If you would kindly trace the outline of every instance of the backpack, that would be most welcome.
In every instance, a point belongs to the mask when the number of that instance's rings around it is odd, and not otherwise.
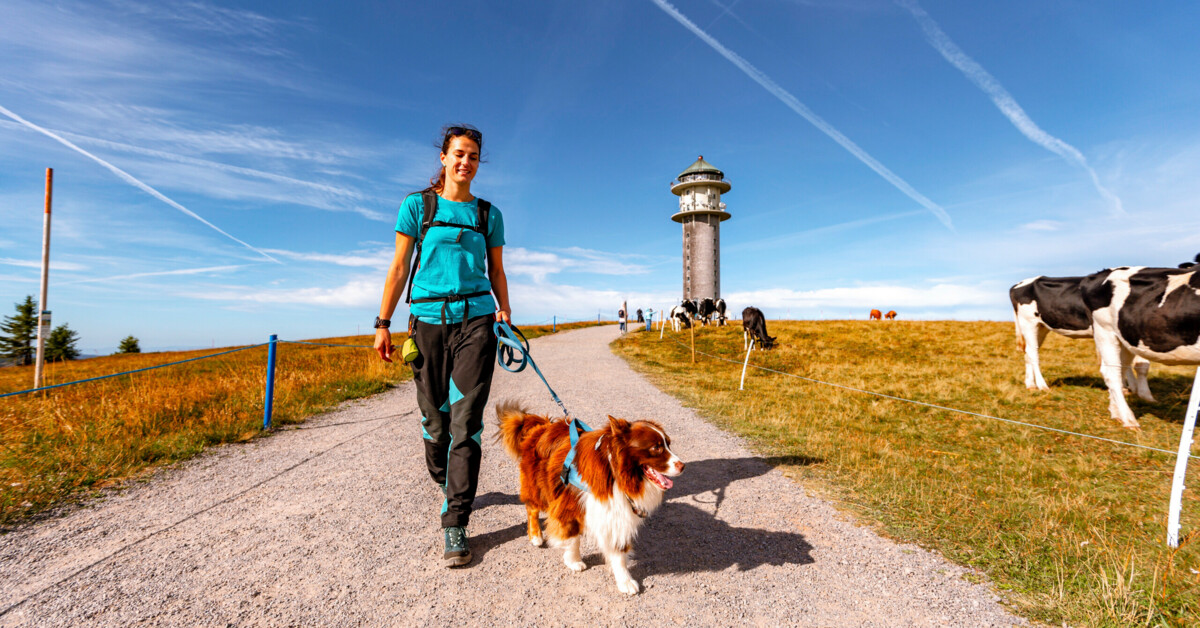
[[[437,210],[438,202],[438,195],[431,187],[420,192],[424,209],[423,219],[419,229],[415,252],[415,257],[409,277],[406,303],[412,303],[412,289],[416,274],[419,269],[423,240],[431,227],[440,226],[446,226],[472,230],[482,235],[485,239],[485,249],[491,203],[477,196],[477,215],[476,226],[433,220]],[[435,298],[431,300],[443,300],[440,298]]]

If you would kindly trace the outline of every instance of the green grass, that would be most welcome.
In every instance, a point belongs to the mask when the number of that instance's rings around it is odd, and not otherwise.
[[[737,361],[733,364],[701,356],[692,365],[688,334],[633,333],[615,343],[615,351],[656,383],[713,422],[746,436],[761,454],[788,458],[783,470],[894,537],[938,550],[954,560],[980,568],[1004,591],[1006,600],[1023,615],[1046,622],[1085,625],[1193,625],[1200,621],[1200,534],[1200,505],[1193,490],[1185,492],[1182,546],[1176,551],[1165,546],[1167,506],[1175,456],[894,401],[750,368],[744,391],[737,391],[743,354],[741,327],[697,329],[696,350]],[[751,363],[797,375],[915,400],[1175,451],[1195,369],[1152,367],[1150,383],[1158,403],[1129,400],[1144,429],[1130,432],[1108,417],[1107,395],[1097,369],[1093,343],[1052,337],[1042,349],[1043,372],[1053,390],[1034,393],[1023,388],[1024,361],[1016,349],[1011,322],[771,322],[779,347],[752,355]],[[1200,487],[1200,461],[1192,461],[1187,484]]]

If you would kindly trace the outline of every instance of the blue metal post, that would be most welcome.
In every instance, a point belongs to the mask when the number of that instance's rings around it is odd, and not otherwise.
[[[556,315],[555,315],[553,316],[552,317],[552,333],[556,333]]]
[[[277,335],[271,334],[268,346],[268,352],[264,408],[263,429],[269,429],[272,417],[274,380],[276,357]]]

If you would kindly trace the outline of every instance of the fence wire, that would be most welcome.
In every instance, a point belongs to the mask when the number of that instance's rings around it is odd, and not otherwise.
[[[1089,439],[1149,450],[1174,456],[1179,453],[1145,445],[1116,440],[1089,434],[1076,432],[1010,419],[923,402],[819,380],[749,363],[750,367],[814,383],[841,389],[935,409],[988,419]],[[697,354],[738,365],[739,361],[733,360],[696,350]],[[672,341],[690,351],[689,346],[673,338]],[[1189,453],[1189,458],[1200,459],[1200,457]]]

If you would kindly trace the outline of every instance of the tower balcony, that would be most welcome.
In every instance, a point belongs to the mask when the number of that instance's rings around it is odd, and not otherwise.
[[[674,222],[682,223],[686,220],[698,218],[701,216],[717,216],[720,223],[731,218],[731,214],[726,211],[725,203],[721,203],[717,209],[706,207],[701,207],[694,209],[682,210],[678,212],[671,217]]]
[[[717,187],[720,193],[728,192],[731,188],[731,182],[720,175],[704,173],[699,173],[681,176],[678,180],[670,182],[672,193],[678,196],[689,188],[703,185]]]

